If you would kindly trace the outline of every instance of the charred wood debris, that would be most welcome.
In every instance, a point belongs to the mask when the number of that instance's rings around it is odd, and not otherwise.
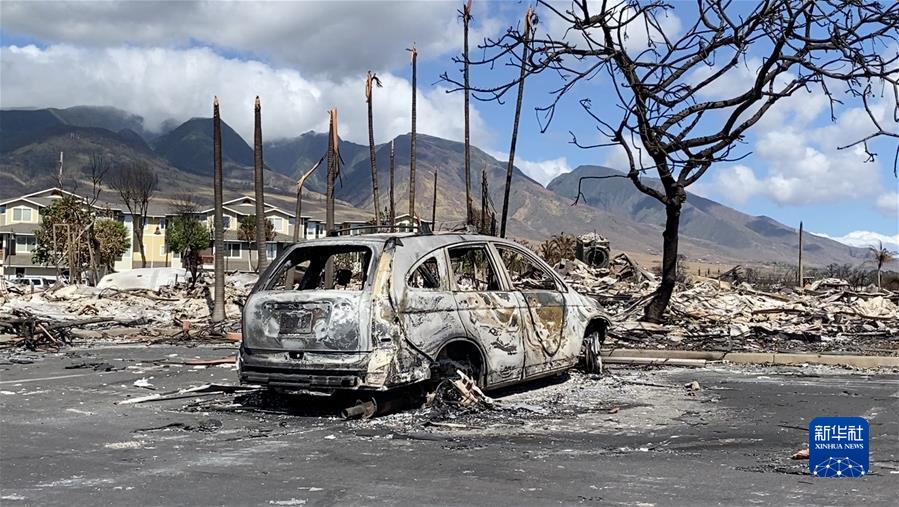
[[[899,352],[899,293],[871,286],[861,289],[851,287],[846,281],[834,278],[816,280],[803,286],[758,290],[744,280],[739,266],[716,277],[686,276],[673,296],[665,324],[653,324],[639,320],[657,285],[657,276],[624,253],[610,255],[607,241],[597,234],[578,237],[575,258],[562,258],[552,267],[568,284],[582,294],[598,301],[613,321],[604,347],[726,351],[803,352],[848,352],[873,355],[892,355]],[[97,287],[58,284],[42,292],[32,292],[13,283],[0,284],[0,348],[16,347],[40,351],[54,351],[78,341],[107,340],[138,340],[148,342],[172,342],[213,339],[239,341],[240,306],[257,278],[254,274],[230,273],[226,285],[226,321],[218,326],[211,323],[211,276],[202,277],[192,286],[183,276],[151,283],[100,283]]]

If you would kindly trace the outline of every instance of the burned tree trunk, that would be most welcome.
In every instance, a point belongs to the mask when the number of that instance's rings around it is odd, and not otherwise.
[[[516,104],[507,169],[500,226],[500,237],[505,238],[506,232],[511,185],[514,163],[515,152],[521,111],[529,48],[528,39],[532,29],[534,17],[534,13],[533,9],[529,7],[525,16],[524,30],[523,34],[524,40],[520,65],[520,71]]]
[[[390,156],[389,179],[389,217],[391,226],[395,225],[396,218],[395,201],[395,183],[394,179],[395,173],[395,151],[394,142],[392,139],[390,146]]]
[[[415,192],[416,188],[415,184],[416,166],[416,121],[417,115],[416,106],[417,84],[417,51],[414,45],[409,51],[411,52],[412,82],[411,115],[410,163],[409,194],[409,216],[414,219],[415,215]]]
[[[267,260],[265,226],[266,220],[264,202],[263,158],[262,145],[261,114],[261,101],[257,95],[255,102],[255,108],[254,113],[255,118],[254,141],[254,160],[255,164],[254,173],[256,225],[255,237],[257,254],[257,272],[263,272],[268,264]]]
[[[328,167],[326,193],[326,226],[327,236],[334,236],[337,234],[335,226],[335,181],[337,174],[339,162],[339,155],[337,125],[337,111],[333,107],[330,111],[330,124],[328,158]],[[326,263],[324,278],[325,287],[329,288],[333,287],[334,275],[333,255]]]
[[[310,170],[303,174],[298,183],[296,203],[295,214],[295,225],[293,233],[293,241],[298,243],[300,235],[300,229],[303,228],[303,237],[305,240],[305,225],[302,220],[302,194],[306,180],[309,178],[320,165],[325,158],[323,156]]]
[[[367,102],[369,142],[372,180],[372,188],[375,226],[382,224],[380,215],[381,211],[379,203],[379,191],[375,143],[373,129],[373,105],[372,90],[373,84],[381,88],[381,82],[370,70],[367,75],[365,92]]]
[[[682,201],[675,200],[665,207],[666,213],[666,222],[663,234],[663,253],[661,282],[649,304],[644,308],[644,320],[651,322],[658,323],[662,321],[664,312],[667,307],[676,284],[677,272],[678,241],[679,237],[678,231],[682,206]]]
[[[471,193],[470,156],[470,102],[469,57],[469,23],[471,19],[471,12],[472,0],[468,0],[463,9],[462,15],[464,30],[463,66],[464,82],[464,168],[466,192],[465,194],[466,202],[466,224],[473,224],[473,215]]]
[[[431,227],[432,231],[436,229],[436,217],[437,195],[437,172],[435,169],[434,174],[433,197],[432,204]]]
[[[214,217],[213,221],[214,231],[214,303],[211,318],[212,323],[220,323],[225,319],[224,298],[225,298],[224,283],[224,240],[223,217],[223,178],[222,165],[221,126],[219,102],[215,96],[213,108],[213,142],[214,172]]]
[[[330,120],[328,153],[327,158],[326,204],[326,235],[331,236],[336,235],[335,222],[335,182],[338,162],[337,125],[337,110],[332,108],[329,112]]]

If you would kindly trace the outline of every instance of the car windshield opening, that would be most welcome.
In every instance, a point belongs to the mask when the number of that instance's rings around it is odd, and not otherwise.
[[[372,251],[369,247],[360,245],[319,245],[297,248],[291,251],[281,263],[264,286],[265,290],[362,290],[367,284],[372,255]]]

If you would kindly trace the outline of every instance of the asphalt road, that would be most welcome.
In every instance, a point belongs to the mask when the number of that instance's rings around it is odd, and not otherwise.
[[[272,505],[382,504],[529,505],[593,503],[658,505],[765,504],[792,505],[895,505],[899,486],[899,375],[862,373],[828,368],[794,368],[614,369],[601,379],[577,373],[500,394],[505,410],[470,413],[416,409],[368,421],[343,421],[305,399],[287,398],[264,404],[261,396],[220,394],[139,404],[115,404],[126,399],[210,382],[235,384],[237,374],[230,366],[198,367],[174,364],[184,359],[222,357],[233,350],[213,347],[112,346],[31,357],[33,364],[11,364],[8,354],[0,359],[0,504],[5,505]],[[807,461],[791,461],[788,456],[806,445],[808,420],[821,415],[865,416],[871,424],[871,474],[861,479],[817,479],[808,474]],[[700,390],[685,389],[684,384],[698,381]],[[134,386],[141,379],[156,390]]]

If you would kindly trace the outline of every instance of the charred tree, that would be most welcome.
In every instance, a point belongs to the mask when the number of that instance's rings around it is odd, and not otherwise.
[[[221,140],[221,123],[218,97],[215,97],[213,107],[213,155],[214,169],[213,173],[214,199],[214,216],[213,220],[214,238],[214,285],[213,308],[211,319],[212,323],[219,323],[225,320],[225,309],[224,300],[225,296],[224,285],[224,253],[223,194],[222,151]]]
[[[389,217],[391,226],[395,225],[396,218],[395,199],[395,156],[394,141],[392,140],[390,144],[390,155],[389,178]]]
[[[542,15],[558,22],[543,25],[560,29],[558,33],[536,34],[511,26],[504,35],[483,43],[484,57],[469,64],[490,66],[507,59],[520,66],[519,51],[527,47],[530,55],[524,62],[525,76],[547,72],[547,79],[555,79],[547,105],[537,108],[541,131],[548,130],[559,102],[581,91],[576,103],[599,130],[599,141],[582,143],[574,132],[571,141],[581,148],[611,148],[619,151],[627,161],[625,175],[639,191],[658,201],[665,209],[661,283],[644,311],[644,320],[661,322],[675,286],[680,219],[688,188],[715,166],[739,160],[749,154],[743,148],[744,139],[775,105],[799,93],[817,93],[830,102],[831,120],[852,100],[870,121],[870,133],[836,148],[863,147],[870,160],[876,155],[868,143],[876,137],[899,138],[894,125],[881,120],[873,104],[888,90],[893,121],[899,116],[899,56],[893,48],[899,35],[899,3],[870,0],[822,0],[815,2],[772,0],[751,4],[721,0],[698,0],[694,17],[676,31],[663,22],[673,7],[661,0],[597,4],[583,0],[572,1],[569,9],[541,0]],[[487,86],[467,87],[443,75],[459,91],[469,88],[477,100],[500,100],[524,78]],[[649,171],[659,178],[659,185],[651,185],[640,178]],[[611,108],[593,108],[593,100],[613,103]],[[892,169],[895,176],[899,150]]]
[[[327,236],[337,236],[335,220],[335,182],[339,168],[339,143],[336,108],[332,108],[329,113],[330,119],[326,197],[326,226]],[[334,275],[333,255],[326,263],[324,278],[325,287],[329,288],[333,287]]]
[[[410,217],[416,217],[415,210],[415,193],[416,187],[415,183],[416,167],[416,121],[417,115],[416,106],[417,84],[417,50],[414,45],[410,50],[411,56],[412,80],[411,115],[410,163],[409,192],[409,211]]]
[[[464,170],[466,190],[466,224],[473,224],[473,214],[471,192],[470,145],[470,93],[469,54],[469,25],[471,18],[471,14],[472,0],[468,0],[461,13],[463,22],[464,32],[463,61],[464,97]]]
[[[132,218],[134,238],[141,256],[141,267],[146,268],[146,257],[143,233],[147,223],[147,217],[150,203],[155,195],[158,188],[158,177],[145,162],[135,162],[118,168],[112,175],[110,182],[110,186],[117,191]]]
[[[437,172],[435,169],[434,173],[433,196],[432,204],[431,227],[432,231],[436,229],[436,218],[437,196]]]
[[[264,201],[263,156],[261,118],[261,102],[258,95],[255,100],[254,117],[255,126],[254,131],[254,175],[255,197],[256,224],[264,224],[266,219]],[[268,265],[266,244],[265,227],[256,226],[255,237],[257,256],[257,272],[262,273]]]
[[[300,230],[303,229],[303,239],[306,239],[305,229],[305,225],[302,219],[302,193],[307,180],[325,159],[324,155],[312,168],[302,175],[298,183],[297,192],[295,212],[295,225],[293,233],[293,241],[298,242],[300,238]]]
[[[381,81],[375,74],[369,71],[366,80],[365,94],[367,104],[369,141],[372,183],[372,188],[374,215],[375,225],[381,225],[378,178],[376,159],[376,152],[373,128],[373,119],[372,90],[373,86],[382,87]]]
[[[508,159],[506,176],[500,225],[500,237],[505,238],[508,214],[509,203],[515,154],[524,89],[525,78],[527,74],[526,64],[528,59],[528,54],[530,47],[528,42],[531,34],[536,17],[533,10],[530,6],[525,14],[524,23],[524,27],[522,43],[522,53],[520,65],[520,73],[518,81],[518,87],[515,112],[511,137],[509,158]]]

